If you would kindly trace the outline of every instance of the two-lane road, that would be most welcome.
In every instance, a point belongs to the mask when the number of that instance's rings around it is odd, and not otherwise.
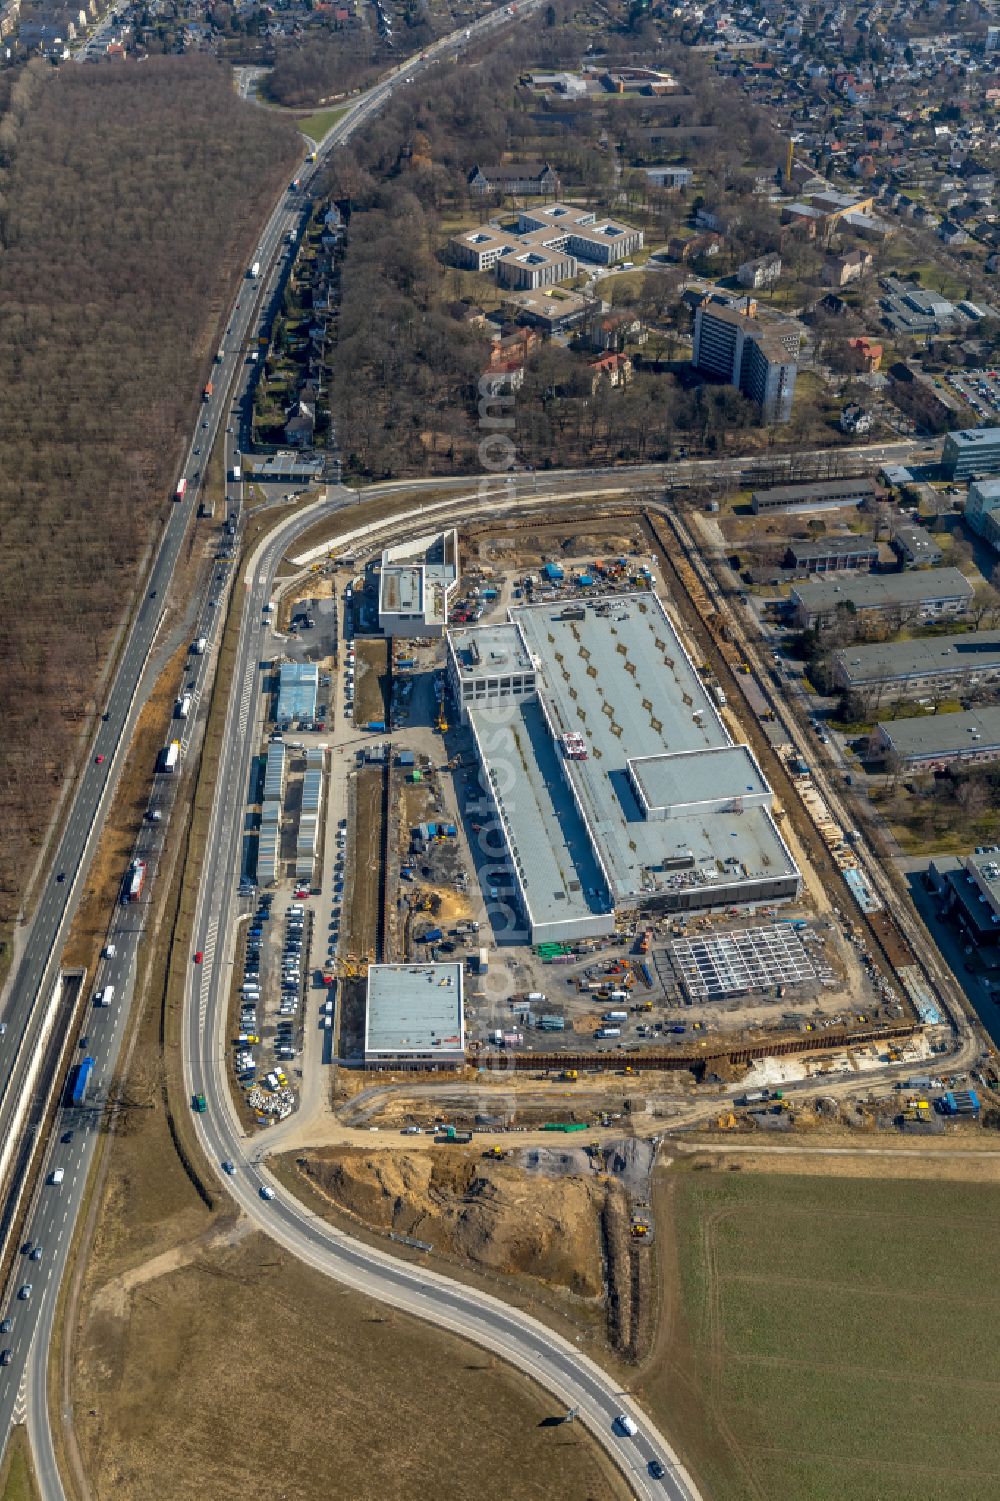
[[[245,1137],[233,1109],[228,1080],[228,1001],[235,940],[239,929],[237,888],[241,869],[247,792],[252,760],[260,745],[260,661],[268,655],[268,626],[263,607],[270,599],[278,564],[298,533],[355,501],[351,491],[331,490],[326,501],[289,520],[261,545],[244,570],[245,591],[233,684],[225,723],[217,797],[208,838],[193,940],[204,950],[205,964],[191,974],[183,1034],[185,1081],[191,1095],[205,1094],[207,1109],[193,1118],[209,1161],[233,1161],[237,1172],[223,1180],[246,1215],[299,1259],[343,1283],[489,1348],[541,1383],[582,1420],[623,1469],[636,1496],[696,1501],[695,1487],[665,1439],[605,1372],[572,1344],[527,1315],[491,1297],[352,1240],[311,1213],[266,1172],[257,1146]],[[639,1435],[629,1439],[615,1424],[623,1411],[635,1420]],[[649,1466],[663,1464],[664,1479],[653,1478]],[[260,1194],[265,1185],[274,1192],[269,1201]]]

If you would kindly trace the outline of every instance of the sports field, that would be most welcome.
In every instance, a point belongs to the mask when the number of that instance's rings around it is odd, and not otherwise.
[[[711,1501],[898,1501],[917,1496],[943,1501],[1000,1495],[1000,1275],[1000,1188],[983,1184],[807,1177],[691,1170],[664,1174],[660,1253],[667,1291],[659,1363],[638,1388],[691,1463]]]

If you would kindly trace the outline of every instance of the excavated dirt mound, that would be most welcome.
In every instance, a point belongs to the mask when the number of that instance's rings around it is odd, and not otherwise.
[[[584,1297],[600,1297],[604,1288],[599,1224],[604,1200],[604,1188],[581,1177],[524,1176],[512,1163],[489,1161],[452,1147],[441,1147],[440,1153],[366,1152],[335,1147],[298,1158],[300,1169],[339,1207],[374,1229],[407,1235],[431,1244],[438,1251],[467,1258],[471,1263],[504,1273],[530,1275]]]

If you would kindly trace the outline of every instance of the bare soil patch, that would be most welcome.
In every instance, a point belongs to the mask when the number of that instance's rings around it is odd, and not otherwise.
[[[373,1229],[407,1235],[481,1268],[536,1278],[584,1297],[598,1298],[604,1289],[598,1219],[605,1195],[602,1187],[582,1176],[526,1176],[509,1163],[484,1161],[479,1152],[443,1147],[436,1154],[399,1151],[369,1153],[331,1148],[298,1158],[300,1170],[335,1204]]]

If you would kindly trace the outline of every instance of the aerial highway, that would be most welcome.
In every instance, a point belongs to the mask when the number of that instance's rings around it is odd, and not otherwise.
[[[61,955],[148,685],[145,673],[163,621],[164,603],[197,501],[202,472],[221,427],[229,425],[250,380],[247,341],[280,280],[280,251],[286,235],[300,226],[308,185],[329,151],[380,108],[395,89],[432,64],[444,49],[460,49],[468,38],[506,23],[506,13],[496,12],[428,49],[425,56],[401,64],[349,108],[321,144],[316,164],[300,172],[301,189],[283,192],[260,237],[255,257],[260,263],[260,279],[248,278],[235,297],[212,378],[213,390],[200,409],[197,425],[175,478],[176,500],[169,507],[144,584],[96,718],[83,769],[61,815],[51,859],[34,909],[17,934],[12,972],[3,993],[0,1038],[0,1143],[16,1142],[37,1083],[34,1073],[58,980]],[[93,1057],[94,1067],[87,1103],[59,1109],[44,1160],[44,1174],[59,1168],[59,1183],[40,1183],[28,1216],[25,1244],[37,1251],[37,1261],[22,1253],[0,1304],[0,1317],[11,1326],[0,1333],[0,1348],[9,1352],[0,1377],[0,1444],[5,1444],[12,1423],[29,1415],[43,1495],[53,1500],[62,1496],[45,1399],[48,1353],[56,1302],[127,1023],[145,909],[168,821],[168,800],[163,799],[161,820],[144,828],[137,848],[148,867],[142,902],[117,908],[108,930],[108,948],[95,979],[100,987],[114,986],[114,1004],[88,1010],[79,1057]],[[222,601],[209,583],[198,628],[211,642]],[[197,701],[207,666],[202,659],[190,684]],[[234,445],[227,442],[224,453],[230,467]]]
[[[338,488],[307,515],[290,521],[259,548],[236,600],[241,613],[239,659],[227,722],[196,943],[205,952],[205,967],[192,971],[184,1060],[192,1090],[204,1090],[210,1107],[197,1123],[210,1160],[233,1159],[239,1169],[228,1185],[247,1215],[290,1250],[332,1276],[497,1350],[572,1407],[622,1464],[637,1495],[692,1498],[696,1490],[664,1440],[597,1366],[530,1318],[498,1302],[358,1244],[317,1220],[268,1178],[232,1114],[224,1065],[225,997],[235,924],[235,893],[241,858],[242,789],[254,744],[262,613],[280,557],[305,524],[357,502],[355,492]],[[3,1001],[4,1034],[0,1035],[0,1140],[11,1140],[22,1109],[62,951],[148,683],[147,665],[161,632],[164,602],[198,497],[201,477],[213,444],[224,434],[227,476],[239,449],[238,413],[253,380],[248,348],[282,279],[281,252],[286,235],[300,226],[310,183],[330,150],[342,143],[393,94],[446,52],[508,22],[500,10],[399,65],[350,107],[320,145],[317,163],[300,172],[301,189],[283,191],[250,259],[260,260],[260,278],[246,280],[234,299],[212,381],[176,479],[181,497],[169,507],[151,566],[96,719],[86,763],[61,819],[53,861],[34,912],[19,934],[17,959]],[[61,1182],[40,1184],[30,1209],[24,1245],[41,1249],[37,1262],[22,1252],[0,1309],[13,1328],[0,1336],[0,1348],[11,1350],[10,1363],[0,1374],[0,1442],[5,1442],[11,1423],[27,1417],[42,1494],[49,1501],[63,1497],[44,1393],[55,1308],[127,1024],[146,903],[117,907],[107,935],[114,946],[93,980],[116,988],[113,1006],[89,1010],[81,1056],[95,1058],[88,1103],[61,1109],[44,1159],[45,1173],[61,1168]],[[485,477],[492,494],[516,502],[547,493],[572,492],[582,481],[622,489],[739,476],[749,465],[736,459],[649,466],[638,470]],[[148,860],[147,900],[169,819],[169,792],[163,787],[162,821],[144,828],[137,851]],[[906,458],[914,447],[906,443],[837,451],[869,463]],[[199,607],[199,630],[212,641],[223,601],[211,582]],[[612,1421],[624,1410],[640,1425],[637,1440],[614,1435]],[[211,666],[211,653],[190,665],[196,700]],[[432,484],[460,496],[476,483],[464,477]],[[652,1482],[647,1467],[654,1459],[667,1467],[664,1482]],[[365,493],[399,494],[413,485],[386,485]],[[240,487],[229,486],[230,503],[238,512]],[[277,1196],[267,1203],[258,1191],[268,1182]],[[29,1284],[31,1297],[18,1299],[18,1288]]]

